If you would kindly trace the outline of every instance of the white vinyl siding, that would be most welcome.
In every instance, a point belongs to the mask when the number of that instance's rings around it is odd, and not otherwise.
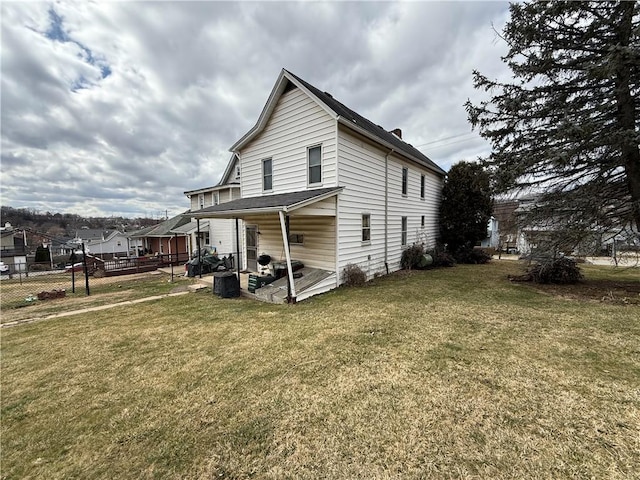
[[[224,189],[226,190],[221,190],[219,193],[219,197],[220,203],[224,203],[229,201],[232,199],[231,196],[231,189]]]
[[[338,133],[340,186],[344,187],[339,199],[339,254],[338,271],[341,282],[341,272],[348,263],[357,264],[371,279],[376,272],[382,273],[386,271],[384,263],[384,183],[385,171],[384,162],[385,152],[341,129]],[[368,244],[362,242],[362,215],[364,211],[371,217],[370,240]]]
[[[336,167],[335,122],[329,115],[301,90],[296,88],[282,95],[263,131],[240,152],[242,173],[241,180],[243,198],[253,197],[263,195],[262,180],[262,159],[273,158],[273,177],[272,194],[305,190],[316,185],[308,185],[307,147],[321,144],[322,183],[324,187],[336,186]]]
[[[335,217],[324,216],[291,215],[289,223],[291,232],[304,236],[304,245],[290,245],[291,259],[300,260],[308,267],[334,271],[335,267]],[[257,225],[259,233],[258,238],[258,254],[269,254],[274,261],[285,261],[281,227],[278,215],[273,214],[261,216],[252,216],[245,218],[246,223]]]
[[[339,220],[339,272],[349,263],[360,265],[370,279],[376,272],[383,273],[387,270],[384,263],[385,233],[385,156],[387,152],[341,128],[338,135],[340,184],[345,189],[340,195]],[[387,259],[390,272],[399,269],[402,250],[401,239],[401,217],[407,216],[407,245],[416,242],[424,243],[428,247],[434,247],[438,232],[438,216],[442,178],[422,167],[391,154],[388,158]],[[362,242],[362,217],[363,211],[371,215],[371,241],[369,245]],[[408,168],[407,195],[402,195],[402,168]],[[419,201],[421,192],[419,176],[425,174],[425,201]],[[425,226],[421,227],[421,216],[425,216]]]
[[[225,256],[232,252],[235,257],[236,248],[235,229],[235,220],[231,219],[209,219],[209,224],[210,244],[215,247],[220,256]],[[241,226],[242,229],[242,222],[238,222]]]

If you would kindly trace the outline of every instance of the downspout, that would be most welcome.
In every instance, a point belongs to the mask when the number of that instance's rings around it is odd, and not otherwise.
[[[287,229],[285,219],[285,212],[282,210],[278,211],[280,222],[284,248],[287,266],[288,278],[288,283],[290,290],[289,303],[296,303],[296,297],[295,284],[293,276],[293,272],[292,268]]]
[[[340,286],[340,276],[339,267],[341,258],[340,257],[339,238],[340,240],[340,207],[339,194],[335,199],[335,206],[334,247],[335,265],[336,279],[335,286],[336,288]],[[336,119],[335,140],[335,171],[336,179],[335,186],[340,187],[340,172],[339,168],[340,164],[339,155],[340,150],[339,145],[339,121],[341,117],[339,115]]]
[[[387,275],[389,273],[388,258],[388,160],[389,156],[394,152],[393,148],[385,155],[385,159],[384,200],[384,230],[385,234],[384,243],[384,261]]]

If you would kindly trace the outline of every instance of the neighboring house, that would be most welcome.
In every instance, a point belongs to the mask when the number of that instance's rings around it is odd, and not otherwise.
[[[276,260],[286,262],[290,292],[288,300],[294,302],[339,286],[343,281],[341,273],[348,264],[358,264],[369,278],[400,269],[401,254],[406,247],[417,242],[432,247],[437,239],[439,205],[445,172],[417,149],[402,140],[400,129],[389,132],[343,105],[326,92],[320,90],[286,70],[282,70],[256,125],[230,148],[239,158],[241,198],[190,213],[194,218],[223,218],[242,219],[245,225],[240,242],[244,251],[243,267],[250,271],[258,271],[257,257],[264,253]],[[292,273],[292,259],[323,272],[318,281],[303,291],[297,290]]]
[[[495,201],[491,218],[488,223],[487,232],[487,237],[480,242],[480,246],[494,248],[500,252],[513,253],[517,253],[518,241],[520,234],[517,223],[516,210],[519,204],[517,200],[500,199]]]
[[[492,248],[499,249],[500,245],[499,224],[498,220],[495,216],[491,216],[488,222],[487,227],[487,237],[480,242],[480,247],[488,248]]]
[[[127,235],[129,239],[129,243],[134,251],[134,255],[157,254],[161,255],[184,254],[188,252],[188,242],[187,235],[176,233],[174,230],[190,222],[190,217],[184,214],[179,214],[156,225],[144,228],[140,230],[132,232]]]
[[[67,245],[75,245],[75,249],[80,244],[84,243],[86,252],[106,260],[122,256],[128,256],[129,252],[129,245],[127,235],[117,230],[89,229],[84,228],[76,231],[75,238]]]
[[[229,219],[213,218],[208,219],[199,217],[188,224],[183,225],[173,231],[177,233],[188,235],[189,243],[189,251],[195,250],[197,246],[197,236],[200,235],[200,245],[213,245],[220,255],[227,255],[236,251],[236,239],[235,222]],[[226,169],[217,185],[183,192],[190,200],[190,212],[196,212],[210,206],[215,206],[240,198],[240,167],[237,155],[233,154],[229,161]],[[244,228],[241,223],[238,228]]]
[[[528,255],[540,249],[547,250],[550,244],[555,244],[563,253],[577,255],[598,255],[605,254],[615,256],[619,250],[640,250],[639,234],[629,227],[621,227],[614,230],[600,228],[597,224],[592,225],[584,232],[572,239],[570,235],[567,241],[562,242],[557,234],[566,226],[565,221],[552,215],[546,220],[535,223],[526,223],[523,216],[538,204],[539,199],[538,195],[528,195],[513,199],[505,199],[496,201],[494,205],[493,216],[495,220],[498,240],[498,249],[504,252]]]
[[[0,260],[4,262],[12,272],[26,269],[27,256],[26,237],[24,230],[20,229],[14,229],[10,223],[6,223],[4,227],[0,227]],[[20,267],[17,265],[23,265]]]

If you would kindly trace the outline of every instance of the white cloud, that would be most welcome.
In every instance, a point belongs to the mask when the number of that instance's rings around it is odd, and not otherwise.
[[[479,98],[472,86],[471,72],[474,67],[493,76],[506,72],[499,59],[506,47],[496,40],[491,24],[500,29],[508,15],[506,3],[410,3],[350,2],[346,3],[110,2],[3,3],[2,8],[2,204],[66,212],[141,215],[162,212],[176,213],[189,207],[183,191],[215,184],[230,158],[227,149],[255,123],[281,68],[286,68],[387,129],[401,127],[406,140],[421,149],[443,167],[489,153],[486,143],[474,135],[433,143],[437,140],[471,131],[462,104],[469,98]]]

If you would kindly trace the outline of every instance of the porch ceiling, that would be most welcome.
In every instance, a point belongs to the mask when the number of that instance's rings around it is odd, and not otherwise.
[[[336,195],[344,188],[342,187],[327,188],[302,191],[246,198],[239,199],[202,209],[195,212],[191,212],[189,215],[195,218],[241,218],[246,216],[281,212],[290,213]]]

